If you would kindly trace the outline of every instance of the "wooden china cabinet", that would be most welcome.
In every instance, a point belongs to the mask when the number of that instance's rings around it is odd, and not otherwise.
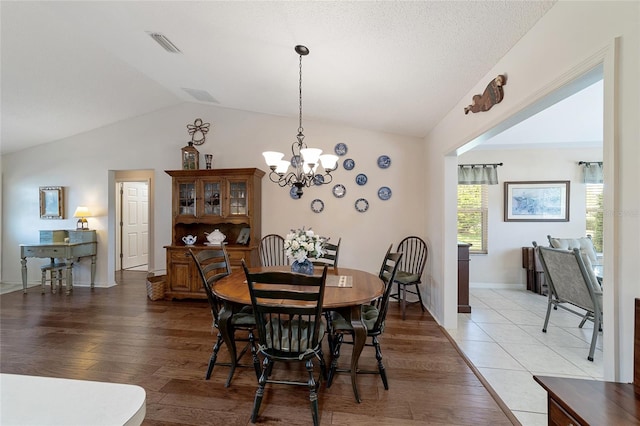
[[[172,178],[172,230],[171,245],[165,246],[166,254],[167,275],[165,289],[165,298],[207,298],[195,264],[188,251],[189,247],[195,251],[206,249],[208,241],[206,233],[210,233],[217,229],[226,236],[225,242],[232,269],[240,267],[242,258],[251,267],[259,264],[258,248],[261,236],[261,180],[265,172],[256,168],[240,168],[236,169],[173,170],[166,171]],[[194,246],[187,246],[183,241],[183,236],[192,235],[198,237]],[[248,239],[240,238],[244,235],[248,235]]]

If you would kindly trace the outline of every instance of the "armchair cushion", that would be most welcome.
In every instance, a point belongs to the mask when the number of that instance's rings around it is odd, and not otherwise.
[[[416,274],[411,274],[407,272],[402,271],[398,270],[396,274],[395,281],[404,284],[408,284],[421,281],[420,280],[420,275]]]
[[[362,313],[362,317],[366,326],[367,330],[371,331],[374,327],[379,315],[379,311],[377,307],[372,305],[363,305]],[[352,330],[352,325],[343,316],[336,312],[332,312],[332,320],[331,318],[332,327],[337,330]]]
[[[300,325],[298,321],[293,321],[279,320],[276,318],[266,324],[266,339],[267,345],[273,349],[289,352],[304,352],[308,350],[313,350],[314,348],[310,346],[310,340],[313,336],[313,332],[314,322],[301,321]],[[319,342],[325,332],[326,326],[324,320],[321,320],[319,327]],[[298,339],[298,333],[300,333],[300,339]],[[289,338],[291,334],[291,343]],[[309,326],[312,329],[308,330]]]
[[[592,241],[589,237],[584,237],[575,239],[567,238],[553,238],[549,237],[550,244],[553,248],[557,248],[567,250],[571,250],[577,247],[583,253],[587,255],[592,265],[598,263],[594,246]]]

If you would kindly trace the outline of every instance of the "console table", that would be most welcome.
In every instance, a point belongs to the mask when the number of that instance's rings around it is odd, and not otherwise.
[[[22,268],[22,274],[23,292],[27,293],[27,258],[30,257],[58,259],[64,259],[67,265],[66,276],[67,293],[69,293],[73,287],[72,276],[72,268],[74,261],[83,257],[91,257],[91,287],[94,287],[96,268],[97,240],[95,230],[56,230],[52,231],[40,231],[40,242],[35,244],[20,244],[20,253]]]

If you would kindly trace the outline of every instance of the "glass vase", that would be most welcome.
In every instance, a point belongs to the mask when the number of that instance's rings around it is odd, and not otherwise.
[[[294,261],[291,266],[291,271],[295,273],[299,273],[309,275],[313,275],[314,273],[314,266],[312,262],[308,259],[306,259],[302,262]]]

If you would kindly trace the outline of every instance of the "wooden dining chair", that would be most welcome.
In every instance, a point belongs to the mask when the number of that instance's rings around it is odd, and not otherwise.
[[[262,266],[275,266],[288,265],[288,259],[285,254],[284,245],[284,238],[277,234],[270,234],[263,237],[260,242],[259,247],[260,262]]]
[[[378,277],[384,282],[384,294],[369,305],[363,305],[362,316],[367,329],[367,336],[371,338],[371,342],[364,345],[374,347],[378,366],[378,371],[357,369],[357,374],[380,374],[385,390],[389,389],[385,368],[382,361],[382,354],[378,338],[383,332],[389,304],[389,299],[400,262],[403,257],[403,253],[391,253],[391,244],[384,257]],[[331,386],[333,379],[338,371],[346,372],[351,370],[338,368],[338,362],[342,343],[353,344],[353,328],[350,322],[336,312],[332,312],[331,317],[329,333],[330,346],[332,350],[332,359],[327,381],[327,388]],[[344,336],[350,336],[350,340],[344,340]]]
[[[341,238],[339,238],[337,243],[331,243],[327,241],[323,244],[323,248],[325,252],[321,257],[311,259],[312,263],[316,266],[322,266],[326,265],[334,268],[335,270],[338,266],[338,260],[341,241]]]
[[[219,322],[220,316],[227,313],[222,302],[213,292],[212,287],[219,280],[227,276],[231,273],[229,258],[223,245],[219,248],[206,249],[195,252],[191,249],[188,250],[196,265],[204,287],[210,307],[213,319],[213,326],[218,330],[216,342],[213,347],[205,378],[209,380],[216,362],[218,352],[223,343],[226,331],[221,329]],[[231,367],[224,387],[229,386],[237,366],[244,366],[238,363],[249,348],[253,357],[253,367],[258,378],[261,373],[253,331],[256,327],[255,319],[250,307],[243,307],[239,312],[233,313],[228,321],[231,329],[227,340],[232,342],[233,348],[228,348],[232,360],[228,363],[219,363],[217,364]],[[248,342],[238,355],[235,346],[236,340]],[[236,339],[236,332],[244,332],[249,337]]]
[[[405,320],[406,316],[407,293],[417,295],[422,311],[425,311],[419,287],[428,256],[428,251],[426,243],[420,238],[416,236],[410,236],[403,239],[398,246],[397,251],[404,254],[395,278],[395,282],[397,285],[397,293],[390,295],[395,299],[399,300],[401,305],[402,319]],[[414,287],[414,290],[407,289],[407,287]]]
[[[322,380],[327,375],[322,348],[322,341],[326,327],[322,315],[322,305],[324,297],[327,269],[325,264],[321,275],[314,276],[289,272],[272,272],[250,273],[243,259],[242,263],[245,273],[257,326],[260,352],[264,357],[262,373],[259,379],[250,422],[256,422],[267,383],[278,384],[303,385],[308,387],[314,426],[319,424],[318,396],[317,392]],[[279,378],[275,380],[270,379],[275,362],[304,362],[309,378],[305,381],[286,380]],[[321,373],[317,380],[314,376],[314,359],[319,359]],[[287,288],[283,286],[296,286]]]

